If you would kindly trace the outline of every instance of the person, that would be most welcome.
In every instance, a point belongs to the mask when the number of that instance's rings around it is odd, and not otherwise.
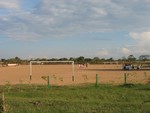
[[[88,67],[88,63],[86,63],[86,67]]]
[[[134,69],[134,65],[132,65],[132,69]]]
[[[84,68],[84,64],[79,64],[79,68]]]
[[[81,68],[81,64],[79,64],[79,68]]]
[[[137,68],[138,71],[140,69],[140,65],[138,65]]]

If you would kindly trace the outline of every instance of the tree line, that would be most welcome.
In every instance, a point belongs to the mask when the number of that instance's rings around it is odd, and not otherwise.
[[[73,61],[77,64],[82,63],[99,64],[107,62],[127,62],[142,61],[150,61],[150,55],[143,55],[139,56],[139,58],[134,57],[134,55],[130,55],[127,57],[123,57],[119,59],[115,60],[112,57],[107,59],[105,58],[94,57],[92,58],[86,58],[83,56],[82,56],[76,58],[72,57],[68,58],[50,58],[52,59],[43,58],[29,59],[31,60],[27,59],[22,59],[18,57],[7,59],[2,58],[0,61],[1,64],[6,64],[13,63],[25,65],[30,64],[28,63],[32,60],[33,61],[69,61],[69,60]]]

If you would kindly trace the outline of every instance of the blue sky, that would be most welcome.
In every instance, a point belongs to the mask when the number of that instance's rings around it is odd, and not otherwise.
[[[150,8],[150,0],[0,0],[0,58],[9,58],[17,56],[23,58],[36,58],[40,57],[45,58],[50,58],[57,57],[55,58],[68,57],[76,57],[81,56],[90,57],[111,58],[109,57],[117,58],[121,58],[128,55],[132,54],[137,57],[143,54],[150,54],[150,14],[149,16]]]

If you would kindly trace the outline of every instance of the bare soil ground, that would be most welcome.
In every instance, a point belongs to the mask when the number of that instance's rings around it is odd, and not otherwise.
[[[75,80],[73,83],[72,78],[72,68],[71,64],[69,65],[34,65],[33,68],[33,72],[32,79],[30,82],[29,71],[29,65],[22,65],[14,67],[0,67],[0,85],[9,84],[47,84],[46,80],[42,79],[42,76],[50,76],[50,80],[51,84],[58,85],[68,85],[72,84],[77,85],[75,84],[90,83],[95,83],[96,79],[96,74],[100,75],[99,76],[99,82],[105,84],[123,84],[124,82],[124,73],[127,73],[127,83],[146,83],[150,82],[150,70],[145,70],[123,71],[122,69],[122,65],[88,65],[88,67],[80,68],[79,69],[78,65],[75,65]]]

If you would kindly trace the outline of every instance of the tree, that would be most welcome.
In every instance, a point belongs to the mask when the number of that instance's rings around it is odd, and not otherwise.
[[[14,59],[16,64],[17,62],[18,64],[22,62],[22,61],[19,57],[15,57]]]
[[[137,59],[133,56],[135,55],[129,55],[128,58],[129,61],[135,61]]]
[[[1,62],[6,62],[6,59],[1,59]]]
[[[85,57],[81,56],[76,59],[78,63],[84,63],[84,58]]]
[[[100,59],[99,57],[94,57],[92,61],[94,63],[99,63]]]
[[[89,63],[93,60],[90,58],[85,58],[85,62],[89,62]]]
[[[69,60],[74,61],[75,59],[76,58],[70,57]]]
[[[113,58],[109,58],[109,59],[106,60],[108,61],[114,61]]]
[[[149,60],[150,59],[150,55],[141,55],[140,57],[139,55],[139,60]]]
[[[58,61],[58,59],[56,58],[53,58],[48,60],[52,61]]]
[[[65,58],[60,58],[59,61],[67,61],[69,59]]]

